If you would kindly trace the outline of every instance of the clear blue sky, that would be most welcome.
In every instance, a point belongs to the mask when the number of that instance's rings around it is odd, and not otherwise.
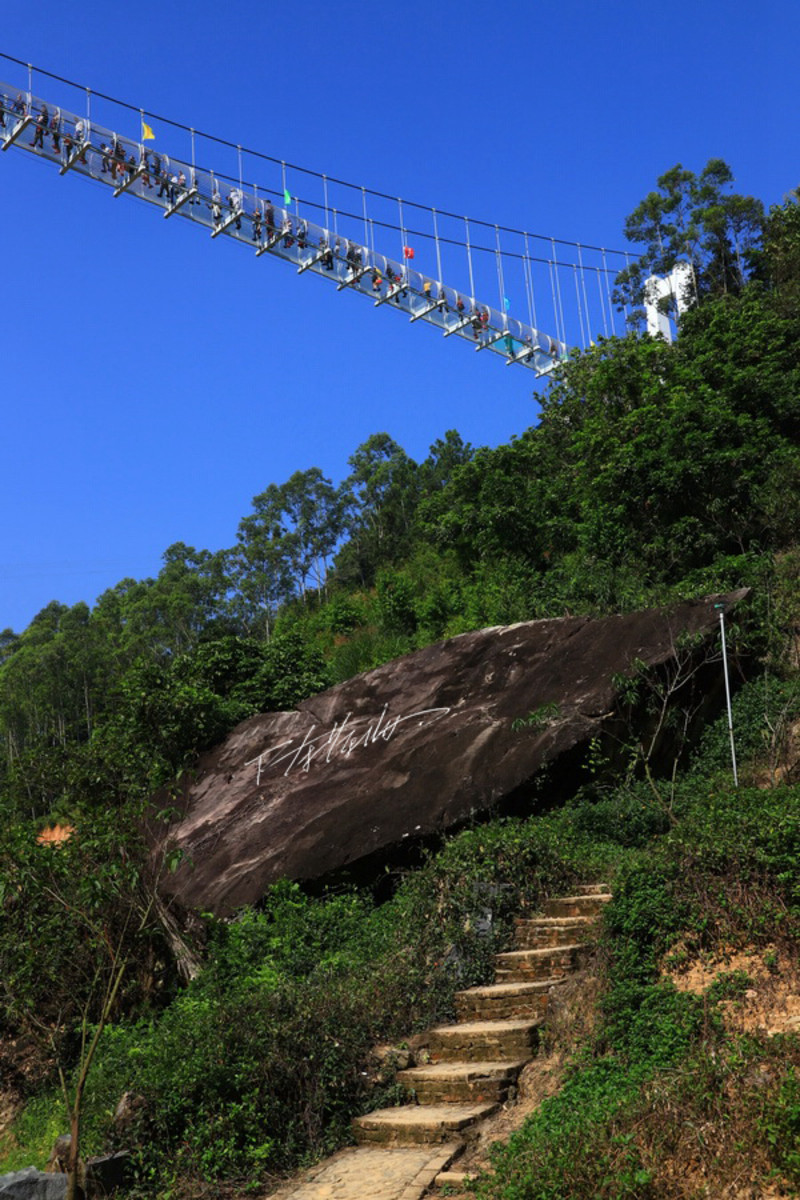
[[[123,577],[155,575],[164,549],[177,540],[211,550],[230,545],[254,495],[297,470],[316,465],[337,482],[347,474],[347,458],[370,433],[385,429],[416,459],[450,427],[475,444],[498,444],[536,422],[533,374],[418,325],[269,258],[258,259],[225,238],[215,241],[186,221],[164,222],[157,211],[12,151],[0,156],[0,246],[4,285],[2,348],[3,443],[0,626],[21,630],[49,600],[90,602]],[[623,248],[623,218],[676,161],[698,171],[712,155],[731,163],[739,190],[775,204],[800,181],[796,92],[800,7],[791,0],[680,0],[667,6],[625,2],[507,0],[502,4],[422,0],[271,4],[139,0],[136,4],[38,2],[4,7],[0,50],[144,108],[281,158],[438,207],[567,239]],[[0,79],[22,80],[0,60]]]

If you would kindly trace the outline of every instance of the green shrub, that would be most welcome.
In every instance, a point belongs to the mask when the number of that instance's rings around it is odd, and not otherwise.
[[[96,1149],[108,1135],[110,1116],[122,1091],[135,1090],[145,1101],[139,1117],[140,1176],[163,1190],[174,1167],[200,1178],[256,1180],[325,1153],[347,1140],[353,1115],[395,1097],[389,1078],[380,1092],[369,1091],[371,1049],[376,1042],[401,1038],[453,1014],[454,991],[492,978],[494,953],[508,944],[513,918],[521,908],[536,908],[543,898],[610,871],[618,852],[614,847],[592,846],[559,814],[533,821],[504,820],[456,836],[421,868],[402,879],[392,899],[378,907],[368,895],[350,892],[315,900],[288,882],[272,888],[258,911],[246,910],[234,921],[212,925],[206,968],[160,1017],[105,1031],[89,1087],[86,1142]]]
[[[800,1081],[794,1067],[790,1067],[780,1084],[776,1095],[769,1100],[759,1122],[760,1131],[770,1146],[775,1166],[783,1172],[790,1183],[800,1187]]]
[[[774,770],[786,746],[787,735],[791,726],[800,716],[800,676],[782,679],[766,672],[762,676],[743,685],[732,699],[732,714],[737,760],[750,768],[765,767]],[[705,730],[692,762],[691,774],[699,779],[719,772],[729,772],[731,764],[730,739],[727,714],[723,713]]]
[[[10,1129],[0,1134],[0,1173],[12,1172],[30,1166],[44,1170],[56,1140],[68,1127],[62,1098],[59,1091],[48,1090],[32,1099],[26,1104]]]

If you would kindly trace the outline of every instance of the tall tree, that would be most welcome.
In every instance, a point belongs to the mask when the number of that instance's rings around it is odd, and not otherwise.
[[[294,553],[294,537],[284,524],[284,509],[283,496],[278,485],[270,484],[265,491],[252,498],[253,512],[240,522],[237,534],[237,544],[228,554],[229,567],[236,591],[235,603],[244,626],[248,631],[260,631],[265,639],[269,640],[277,605],[291,597],[293,591],[292,560]]]
[[[652,275],[668,275],[679,262],[687,262],[691,268],[691,282],[686,296],[670,296],[663,303],[664,310],[675,317],[679,300],[694,303],[709,295],[738,294],[746,281],[752,254],[757,245],[763,227],[764,213],[761,200],[732,192],[733,172],[722,159],[712,158],[698,175],[678,164],[658,178],[656,191],[650,192],[626,219],[624,229],[627,240],[645,246],[643,253],[617,276],[615,302],[633,308],[631,319],[635,322],[641,321],[647,278]]]
[[[775,306],[782,315],[796,317],[800,309],[800,189],[795,189],[786,198],[783,204],[771,207],[766,219],[761,249],[757,257],[757,277],[764,282],[774,295]]]
[[[316,466],[307,470],[295,472],[279,490],[282,498],[284,523],[292,534],[292,568],[301,591],[304,596],[310,580],[317,589],[324,588],[328,571],[328,562],[342,534],[343,509],[341,494]]]
[[[419,493],[418,466],[386,432],[372,434],[348,459],[351,471],[341,488],[345,528],[351,539],[337,559],[337,574],[344,579],[357,579],[364,584],[371,584],[380,565],[392,558],[401,558],[408,546]]]
[[[246,627],[251,628],[258,622],[268,640],[276,607],[298,593],[305,596],[310,584],[321,589],[326,581],[329,560],[342,533],[343,507],[339,492],[317,466],[303,471],[297,471],[282,485],[272,484],[253,499],[253,512],[240,522],[236,547],[230,552],[229,561]]]
[[[421,493],[427,494],[447,484],[452,478],[456,470],[474,457],[475,451],[470,443],[465,443],[458,431],[450,429],[446,431],[443,438],[436,439],[430,447],[427,458],[420,464],[419,475]]]

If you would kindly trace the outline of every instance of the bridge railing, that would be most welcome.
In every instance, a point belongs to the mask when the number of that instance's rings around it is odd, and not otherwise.
[[[207,228],[213,236],[224,235],[256,250],[292,262],[301,273],[309,270],[336,283],[340,290],[347,288],[407,313],[412,321],[422,320],[439,328],[447,336],[454,335],[505,358],[506,362],[525,365],[542,375],[566,355],[566,344],[412,267],[410,262],[393,259],[302,216],[298,206],[274,203],[280,194],[217,176],[212,169],[175,157],[50,103],[46,97],[21,92],[0,81],[0,144],[5,151],[14,145],[58,165],[61,173],[74,172],[109,186],[119,198],[128,193],[163,210],[165,217],[179,216]]]

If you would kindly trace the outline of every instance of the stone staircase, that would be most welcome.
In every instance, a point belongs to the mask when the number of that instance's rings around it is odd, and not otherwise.
[[[412,1146],[447,1143],[452,1149],[452,1162],[482,1121],[494,1113],[509,1096],[523,1067],[535,1056],[551,993],[574,971],[580,968],[588,958],[604,905],[612,898],[601,883],[576,888],[577,895],[546,901],[543,916],[517,919],[515,934],[516,949],[496,955],[496,983],[456,993],[457,1024],[436,1027],[415,1039],[415,1066],[399,1072],[397,1078],[414,1098],[408,1105],[375,1111],[354,1120],[354,1133],[359,1145]]]

